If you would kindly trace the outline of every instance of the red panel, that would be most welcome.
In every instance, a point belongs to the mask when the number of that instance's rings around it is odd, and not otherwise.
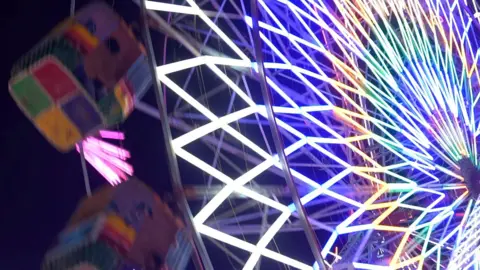
[[[99,234],[99,239],[109,243],[112,247],[114,247],[120,251],[123,255],[126,255],[130,249],[132,245],[132,243],[113,229],[111,228],[104,228],[100,235]]]
[[[132,245],[133,243],[126,237],[120,232],[118,232],[116,228],[114,228],[110,225],[109,224],[105,224],[105,226],[101,232],[101,235],[111,238],[113,241],[117,242],[123,246],[127,249],[129,249]]]
[[[78,91],[78,88],[75,83],[73,79],[64,71],[60,68],[59,63],[50,59],[44,62],[34,71],[34,75],[39,82],[55,102]]]

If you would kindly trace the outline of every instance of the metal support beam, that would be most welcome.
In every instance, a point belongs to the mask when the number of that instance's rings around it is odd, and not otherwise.
[[[286,181],[291,193],[294,204],[304,227],[305,233],[311,249],[317,263],[320,269],[327,269],[326,264],[321,254],[321,250],[315,232],[312,228],[308,219],[306,211],[301,202],[300,197],[296,188],[294,180],[290,172],[290,169],[287,158],[284,151],[284,145],[275,118],[273,107],[272,96],[268,87],[265,75],[265,68],[263,62],[262,46],[261,42],[259,24],[259,12],[256,0],[251,0],[250,2],[252,11],[253,33],[253,38],[255,51],[255,55],[258,65],[258,72],[261,89],[264,100],[272,135],[279,159],[282,166]]]
[[[89,197],[92,195],[91,190],[90,184],[88,171],[87,169],[85,157],[84,152],[83,142],[82,141],[79,145],[81,160],[81,164],[84,180],[85,187],[87,196]]]
[[[199,269],[203,269],[202,262],[207,270],[213,269],[213,267],[202,239],[200,235],[196,230],[193,221],[193,216],[190,209],[183,190],[178,165],[172,144],[171,145],[172,137],[167,114],[162,98],[162,93],[160,83],[157,77],[156,69],[157,65],[155,60],[155,56],[147,21],[147,17],[146,0],[141,0],[140,6],[141,10],[142,25],[141,29],[146,47],[150,69],[153,80],[153,84],[155,91],[156,100],[160,116],[161,124],[164,137],[164,143],[168,159],[168,163],[170,171],[170,176],[175,198],[180,209],[182,210],[187,229],[191,231],[196,250],[193,254],[193,259],[198,270]]]

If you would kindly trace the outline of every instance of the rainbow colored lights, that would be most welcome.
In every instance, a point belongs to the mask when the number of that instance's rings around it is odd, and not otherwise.
[[[103,130],[99,130],[99,138],[91,136],[82,141],[85,159],[91,165],[112,185],[117,185],[128,179],[128,176],[133,176],[133,167],[125,161],[130,157],[130,152],[119,146],[106,142],[105,139],[110,140],[122,141],[126,138],[123,133],[115,131]],[[77,143],[76,149],[80,153],[80,148]]]
[[[300,200],[308,211],[319,204],[327,208],[333,206],[336,219],[325,220],[318,214],[310,214],[310,222],[318,235],[329,235],[321,244],[322,254],[329,266],[363,269],[447,269],[452,253],[459,257],[457,269],[479,252],[464,247],[469,234],[463,233],[468,224],[477,224],[471,216],[478,208],[468,197],[468,192],[459,171],[458,161],[466,156],[479,167],[477,140],[480,130],[479,112],[480,80],[477,62],[480,50],[480,25],[476,5],[454,0],[330,0],[257,0],[261,13],[259,24],[265,60],[266,80],[274,96],[274,110],[277,123],[285,140],[284,150],[289,160],[291,173],[299,186],[306,189]],[[193,15],[204,24],[230,54],[194,53],[191,58],[162,65],[157,68],[159,80],[183,102],[187,103],[202,121],[171,141],[178,156],[224,186],[195,216],[194,220],[199,233],[250,253],[242,269],[253,269],[262,256],[299,269],[312,269],[318,266],[271,249],[269,244],[296,215],[295,207],[252,189],[260,175],[282,169],[277,156],[262,140],[235,126],[253,121],[260,126],[269,118],[262,100],[253,94],[259,83],[245,75],[254,75],[258,69],[250,41],[234,34],[242,31],[252,33],[253,18],[241,2],[234,9],[241,20],[217,23],[217,12],[202,9],[194,0],[187,0],[183,6],[147,1],[148,9],[177,14],[180,19]],[[213,224],[212,215],[235,193],[280,213],[264,231],[256,244],[224,232]],[[213,140],[209,136],[217,131],[227,135],[255,155],[255,163],[234,177],[188,146],[202,140]],[[201,69],[228,87],[230,96],[236,105],[223,114],[216,113],[189,88],[171,75],[190,69]]]

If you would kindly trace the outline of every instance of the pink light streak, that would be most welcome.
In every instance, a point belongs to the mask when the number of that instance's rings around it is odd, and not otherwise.
[[[100,147],[103,151],[123,160],[125,160],[130,157],[130,155],[129,151],[109,143],[107,143],[98,139],[92,137],[88,137],[83,141],[99,147]]]
[[[125,138],[124,133],[113,131],[103,130],[101,130],[99,131],[100,137],[107,139],[124,140]]]
[[[88,137],[82,141],[83,148],[86,161],[92,166],[113,186],[127,180],[129,176],[133,175],[133,167],[126,161],[130,156],[130,152],[125,149],[104,141],[102,139],[107,139],[121,141],[125,139],[124,134],[120,132],[104,130],[100,130],[99,135],[101,139],[94,137]],[[80,148],[78,144],[76,145],[77,152],[80,152]]]

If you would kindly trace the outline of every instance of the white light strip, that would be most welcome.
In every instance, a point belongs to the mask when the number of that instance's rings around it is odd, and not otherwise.
[[[195,129],[177,138],[172,141],[174,148],[179,148],[184,146],[214,131],[224,127],[231,123],[258,111],[258,107],[248,107],[244,109],[235,112],[227,115],[205,125]]]
[[[205,56],[200,56],[192,58],[191,58],[184,60],[171,63],[163,65],[157,67],[156,70],[158,74],[166,75],[183,70],[188,69],[199,66],[205,64],[205,60],[206,60]]]
[[[200,224],[195,226],[199,232],[205,235],[238,248],[245,250],[252,253],[256,251],[256,247],[252,244],[243,241],[229,235],[216,230],[202,224]],[[310,266],[295,260],[267,249],[264,249],[261,253],[261,255],[277,261],[284,264],[289,265],[298,269],[306,270],[310,270],[314,269]]]
[[[197,14],[196,10],[191,7],[179,5],[170,4],[166,3],[150,1],[146,1],[146,8],[150,10],[162,11],[167,12],[177,13],[193,15],[197,15]]]
[[[166,75],[183,70],[189,69],[195,67],[202,65],[223,65],[235,67],[240,67],[251,68],[251,62],[249,61],[223,57],[209,56],[200,56],[163,65],[157,67],[156,70],[159,73]]]
[[[235,181],[221,172],[212,167],[208,164],[181,148],[175,150],[176,154],[200,169],[223,182],[227,185],[214,196],[200,211],[194,218],[194,223],[204,223],[208,218],[233,191],[238,192],[246,196],[277,209],[282,212],[288,212],[290,211],[288,207],[269,198],[254,192],[248,189],[243,186],[257,176],[271,167],[274,162],[278,160],[278,157],[273,157],[261,163],[246,173],[241,176]],[[285,150],[286,156],[295,151],[291,149],[297,149],[303,146],[306,143],[301,141],[292,145]]]
[[[217,25],[211,21],[201,9],[196,5],[195,1],[191,0],[186,0],[194,10],[196,10],[197,15],[224,41],[242,60],[249,61],[249,59],[238,46],[236,46],[234,42],[224,33],[223,33]]]
[[[290,216],[290,212],[284,212],[270,227],[267,231],[262,237],[257,244],[254,251],[249,258],[244,266],[243,270],[252,270],[257,263],[263,251],[273,238],[275,235],[286,222]]]
[[[163,74],[162,73],[158,73],[159,80],[163,83],[183,99],[200,112],[212,121],[220,119],[199,102],[194,98],[187,93],[175,83]],[[265,159],[271,158],[269,154],[239,132],[229,126],[225,126],[224,130],[235,138],[242,142],[243,144],[251,149]]]

